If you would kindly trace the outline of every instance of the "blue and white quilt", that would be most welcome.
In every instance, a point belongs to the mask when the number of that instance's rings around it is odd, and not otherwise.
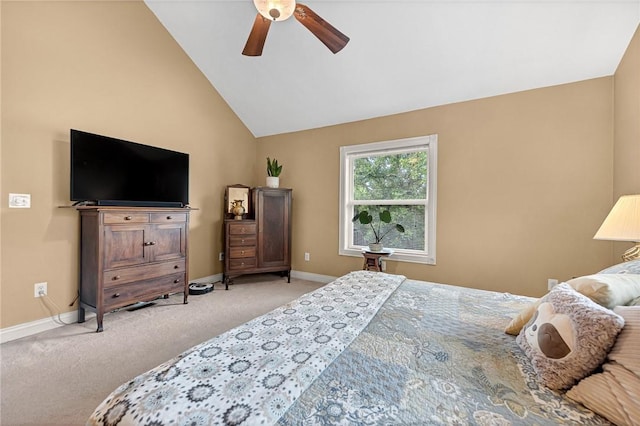
[[[530,364],[511,336],[504,334],[504,326],[531,299],[512,295],[408,280],[401,276],[365,271],[350,273],[323,287],[269,313],[195,347],[118,388],[101,403],[88,421],[88,425],[328,425],[465,424],[488,425],[530,424],[608,424],[605,420],[559,394],[538,385]]]

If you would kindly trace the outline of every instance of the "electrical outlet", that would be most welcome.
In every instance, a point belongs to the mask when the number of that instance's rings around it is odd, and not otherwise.
[[[220,252],[219,255],[219,261],[224,261],[224,252]]]
[[[380,259],[381,269],[383,272],[386,271],[386,261],[382,260],[381,261]]]
[[[305,252],[304,256],[304,260],[306,261],[310,261],[310,253],[306,252]]]
[[[548,279],[548,290],[550,290],[555,286],[558,284],[558,280],[556,279]]]
[[[47,295],[47,282],[42,282],[38,283],[34,283],[34,297],[38,298],[39,297],[43,297],[41,296]]]
[[[23,194],[9,193],[9,208],[30,208],[31,202],[31,194]]]

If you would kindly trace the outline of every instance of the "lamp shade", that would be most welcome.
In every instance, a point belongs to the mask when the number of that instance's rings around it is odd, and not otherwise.
[[[604,240],[625,241],[640,242],[640,194],[636,195],[628,195],[620,197],[596,233],[594,239]]]
[[[275,21],[282,21],[288,19],[294,12],[296,4],[295,0],[253,0],[255,7],[261,15],[267,19]]]

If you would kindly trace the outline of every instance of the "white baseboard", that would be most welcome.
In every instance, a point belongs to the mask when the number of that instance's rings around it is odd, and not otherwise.
[[[196,283],[203,284],[214,283],[222,280],[223,274],[221,273],[219,274],[215,274],[210,276],[194,279],[189,280],[191,284],[192,283]]]
[[[63,313],[58,316],[45,318],[31,322],[19,324],[15,326],[0,329],[0,344],[10,341],[26,337],[45,331],[53,329],[72,323],[77,323],[78,317],[78,312],[76,310],[72,312]],[[85,320],[95,317],[95,314],[91,312],[87,312],[85,316]]]
[[[0,329],[0,344],[32,335],[49,330],[71,323],[76,323],[78,318],[78,312],[76,310],[71,312],[63,313],[58,316],[45,318],[34,321]],[[292,271],[291,276],[295,278],[325,283],[335,280],[335,277],[298,271]],[[214,283],[222,280],[223,273],[190,280],[190,283]],[[91,312],[86,312],[85,317],[85,321],[96,316]]]
[[[334,281],[336,277],[318,274],[299,271],[291,270],[291,277],[306,280],[312,281],[316,282],[327,283]],[[211,276],[190,280],[190,282],[201,283],[212,283],[217,282],[222,280],[223,274],[216,274]]]
[[[311,281],[325,283],[329,283],[335,280],[337,277],[330,276],[318,274],[299,271],[292,270],[291,275],[292,277]]]

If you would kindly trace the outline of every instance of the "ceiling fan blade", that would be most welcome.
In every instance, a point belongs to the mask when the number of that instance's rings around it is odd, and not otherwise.
[[[242,54],[246,56],[261,56],[270,25],[271,21],[265,18],[259,13],[258,13],[255,20]]]
[[[350,39],[315,13],[307,6],[297,2],[294,14],[295,18],[310,31],[335,54],[336,53],[346,46]]]

